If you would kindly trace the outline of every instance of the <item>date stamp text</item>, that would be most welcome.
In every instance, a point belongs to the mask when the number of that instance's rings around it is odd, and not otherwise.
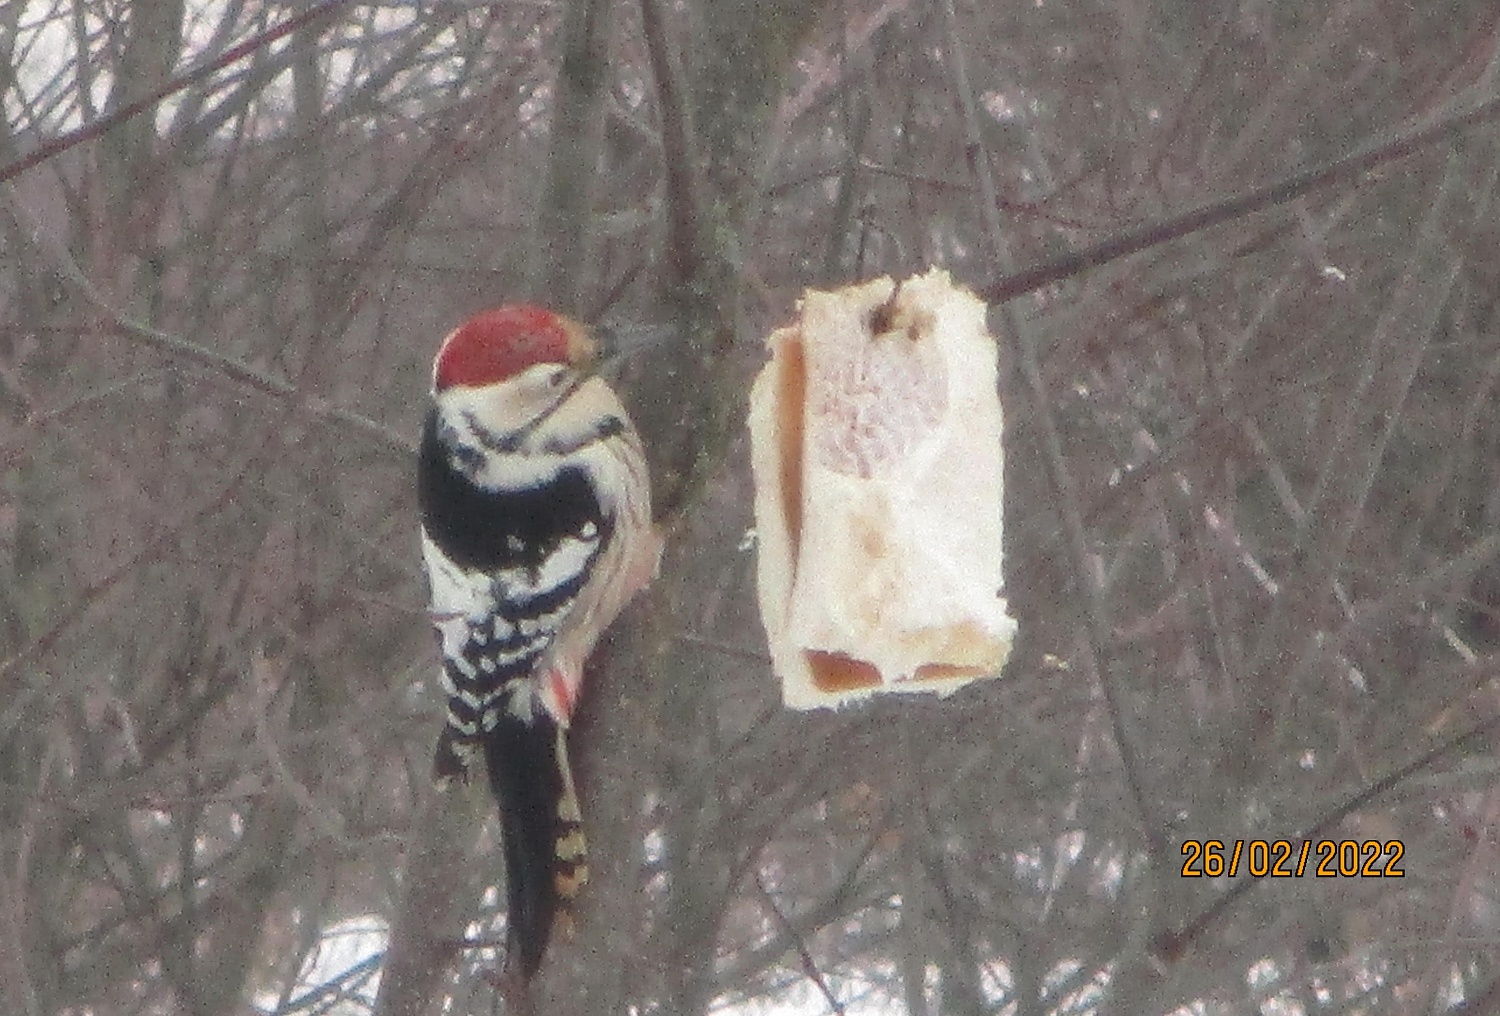
[[[1304,840],[1299,843],[1288,840],[1190,840],[1182,844],[1182,877],[1235,877],[1242,873],[1255,877],[1301,877],[1308,874],[1318,877],[1405,877],[1399,862],[1406,851],[1401,840]]]

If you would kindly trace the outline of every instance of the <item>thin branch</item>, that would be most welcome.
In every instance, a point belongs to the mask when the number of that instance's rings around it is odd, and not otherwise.
[[[121,107],[117,110],[43,144],[30,154],[0,169],[0,184],[5,183],[72,147],[94,139],[126,121],[152,109],[163,100],[321,18],[325,17],[346,4],[349,0],[323,0],[304,12],[232,48],[219,56],[168,80],[153,92]]]
[[[697,163],[690,110],[684,96],[683,73],[675,48],[669,38],[664,0],[641,0],[642,28],[657,89],[657,99],[660,110],[668,233],[666,250],[675,286],[687,287],[696,283],[703,266],[698,224],[701,220],[700,193],[694,170]]]
[[[1109,711],[1113,735],[1127,789],[1154,865],[1164,859],[1167,846],[1151,810],[1141,776],[1142,768],[1126,722],[1125,708],[1103,650],[1110,637],[1110,621],[1102,583],[1097,579],[1083,519],[1079,492],[1063,448],[1051,397],[1041,371],[1034,333],[1019,320],[1011,307],[1001,307],[1006,329],[1020,352],[1021,369],[1032,394],[1032,400],[1068,546],[1075,588],[1084,606],[1086,622],[1080,653],[1091,677],[1098,683]],[[987,253],[997,266],[1007,267],[1011,259],[999,217],[995,187],[983,141],[974,91],[967,74],[954,0],[942,0],[947,46],[967,134],[967,154],[979,185]]]
[[[812,956],[802,936],[780,909],[757,871],[754,876],[753,881],[764,905],[772,915],[779,929],[799,955],[803,972],[819,990],[836,1016],[845,1016],[845,1008],[830,988]]]
[[[1500,715],[1496,715],[1443,742],[1353,794],[1326,812],[1306,829],[1282,838],[1294,843],[1312,840],[1335,827],[1347,817],[1448,755],[1469,746],[1486,746],[1490,735],[1500,727]],[[1277,881],[1243,876],[1192,920],[1175,930],[1162,933],[1156,938],[1155,949],[1163,959],[1176,959],[1239,899],[1266,881]]]
[[[1391,162],[1398,161],[1463,132],[1500,119],[1500,97],[1484,102],[1474,109],[1363,152],[1356,153],[1322,167],[1297,174],[1285,180],[1203,206],[1161,222],[1124,232],[1096,245],[1005,276],[978,291],[988,303],[1003,304],[1018,297],[1071,278],[1124,257],[1254,213],[1333,185],[1356,182],[1361,176]]]
[[[33,243],[50,254],[61,273],[84,298],[103,314],[119,333],[150,345],[167,354],[177,367],[179,359],[207,368],[246,388],[281,399],[294,399],[314,417],[337,421],[368,433],[392,450],[409,455],[414,449],[413,441],[382,424],[317,397],[304,394],[293,382],[256,368],[201,345],[136,320],[113,305],[92,283],[63,244],[44,241],[46,235],[11,189],[8,195],[13,212],[25,223]]]
[[[53,626],[22,649],[0,663],[0,682],[24,665],[36,661],[57,645],[62,638],[87,615],[88,611],[123,580],[131,575],[139,568],[154,561],[197,520],[216,513],[231,503],[249,476],[251,468],[266,450],[262,448],[255,451],[218,494],[199,507],[189,512],[176,524],[165,528],[136,553],[98,581],[86,588],[73,605]],[[0,719],[0,733],[11,730],[19,703]]]

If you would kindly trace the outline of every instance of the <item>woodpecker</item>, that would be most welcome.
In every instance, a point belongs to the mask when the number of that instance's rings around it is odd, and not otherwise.
[[[538,306],[510,305],[477,314],[447,336],[434,359],[431,408],[426,418],[417,461],[422,553],[431,593],[430,612],[442,659],[440,679],[447,698],[447,719],[435,752],[434,774],[440,783],[465,779],[482,761],[500,814],[508,893],[507,967],[516,966],[527,980],[539,969],[555,921],[588,879],[582,819],[566,748],[569,722],[582,690],[582,667],[600,637],[624,606],[655,574],[661,544],[651,520],[649,477],[638,433],[613,389],[594,373],[598,349],[582,324]]]

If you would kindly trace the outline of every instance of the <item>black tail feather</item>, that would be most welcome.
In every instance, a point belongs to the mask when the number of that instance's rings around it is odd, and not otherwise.
[[[556,918],[587,878],[579,811],[567,756],[565,733],[548,714],[541,713],[527,722],[506,714],[484,740],[490,787],[499,807],[506,867],[508,906],[507,966],[517,969],[528,979],[535,975],[545,953]]]

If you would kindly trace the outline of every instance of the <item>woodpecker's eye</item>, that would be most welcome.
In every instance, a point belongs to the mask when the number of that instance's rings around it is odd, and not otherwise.
[[[570,376],[570,372],[567,368],[559,367],[552,372],[548,379],[549,386],[555,389],[559,389],[563,387],[568,383]]]

